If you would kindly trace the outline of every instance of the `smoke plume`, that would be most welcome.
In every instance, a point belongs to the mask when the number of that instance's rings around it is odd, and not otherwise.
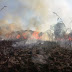
[[[54,15],[53,12],[59,13],[58,14],[63,20],[66,25],[67,26],[69,22],[69,19],[68,19],[71,15],[71,11],[68,3],[67,0],[15,0],[16,4],[15,2],[14,6],[10,4],[6,9],[7,9],[6,13],[3,19],[1,20],[0,21],[0,26],[1,26],[0,30],[1,30],[0,34],[3,33],[5,33],[19,30],[23,29],[39,31],[39,32],[42,31],[44,32],[45,31],[49,29],[51,27],[49,26],[57,23],[57,16]],[[13,8],[13,9],[9,9],[11,8]],[[10,5],[10,8],[9,7]]]

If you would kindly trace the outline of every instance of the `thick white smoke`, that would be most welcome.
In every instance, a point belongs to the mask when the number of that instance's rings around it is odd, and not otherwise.
[[[24,26],[22,27],[23,29],[34,29],[34,30],[45,31],[48,30],[50,28],[50,25],[56,24],[57,21],[57,16],[53,14],[53,12],[56,12],[62,19],[68,28],[69,26],[68,24],[70,23],[70,19],[72,14],[71,13],[72,13],[69,3],[68,3],[69,0],[15,0],[16,3],[16,5],[15,5],[15,3],[14,3],[14,6],[11,5],[11,4],[8,4],[9,1],[11,2],[11,0],[9,0],[7,1],[7,10],[5,11],[7,15],[6,16],[6,18],[5,19],[9,20],[9,18],[7,17],[8,14],[10,14],[10,16],[12,16],[13,18],[10,18],[10,20],[14,21],[14,22],[11,23],[16,23],[17,22],[18,23],[18,26],[20,24]],[[15,22],[13,18],[16,16],[17,16],[18,18],[21,18],[22,20],[23,20],[23,22],[20,22],[21,20],[18,19],[18,20],[15,19],[16,21]],[[34,17],[36,17],[37,18],[37,20],[35,20],[36,22],[34,23],[33,19],[34,20]],[[30,12],[27,11],[30,11],[34,14],[30,15]],[[27,22],[26,19],[22,19],[24,17],[24,18],[28,18]],[[30,20],[33,21],[33,22],[31,22],[31,23],[33,23],[33,24],[30,24]],[[39,22],[36,21],[39,20]],[[14,6],[16,6],[15,8]],[[10,8],[12,8],[11,10]],[[5,2],[3,1],[3,2]],[[9,7],[9,6],[11,6]],[[14,1],[14,0],[13,1]],[[2,13],[1,13],[2,14]],[[17,22],[18,21],[18,22]],[[25,22],[24,22],[25,21]],[[18,22],[19,22],[19,23]],[[34,27],[34,28],[33,28]],[[34,29],[35,28],[35,29]]]
[[[50,25],[55,24],[57,20],[57,16],[52,13],[55,12],[63,19],[63,20],[67,27],[69,25],[67,24],[71,21],[69,19],[71,15],[71,10],[69,6],[68,0],[19,0],[22,4],[26,5],[26,7],[34,11],[37,17],[38,15],[40,17],[42,22],[44,22],[40,25],[40,27],[41,25],[40,30],[44,31],[48,29],[50,26]]]

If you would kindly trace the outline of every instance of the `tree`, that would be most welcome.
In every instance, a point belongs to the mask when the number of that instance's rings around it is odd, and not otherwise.
[[[55,24],[54,29],[55,38],[57,39],[58,38],[63,38],[65,34],[66,30],[65,24],[64,24],[62,19],[57,13],[53,12],[58,18],[57,19],[57,24]]]
[[[65,27],[64,23],[62,23],[58,22],[54,27],[54,30],[55,38],[60,38],[64,37],[65,33]]]

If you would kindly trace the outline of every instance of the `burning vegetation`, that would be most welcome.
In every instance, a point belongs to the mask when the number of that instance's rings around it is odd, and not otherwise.
[[[21,25],[21,20],[20,18],[15,16],[16,17],[8,16],[8,14],[6,18],[10,17],[9,18],[7,21],[6,19],[0,20],[0,72],[71,72],[72,70],[72,31],[69,31],[69,33],[67,33],[67,30],[65,25],[63,21],[57,13],[53,12],[53,14],[54,14],[58,17],[57,22],[53,27],[53,30],[52,28],[43,32],[40,31],[40,27],[39,23],[40,24],[39,20],[38,20],[34,17],[35,18],[31,18],[29,22],[30,22],[28,29],[23,30]],[[43,1],[41,4],[41,0],[36,1],[38,0],[33,1],[34,0],[29,1],[30,0],[24,0],[27,4],[27,2],[29,3],[29,7],[28,5],[27,9],[35,10],[35,13],[41,17],[43,19],[41,20],[46,19],[47,19],[46,9],[45,6],[45,2],[43,5]],[[29,29],[29,27],[33,27],[36,29],[34,30]],[[0,11],[2,10],[6,7],[8,6],[4,6]],[[23,2],[19,0],[21,3]],[[31,3],[32,2],[32,5]],[[13,21],[10,21],[11,20]]]
[[[7,28],[11,31],[7,31],[6,27],[2,26],[5,28],[4,31],[1,27],[0,38],[0,71],[3,72],[60,72],[58,71],[62,72],[64,71],[65,72],[69,72],[67,71],[71,72],[72,68],[72,33],[70,32],[71,33],[66,33],[66,29],[64,23],[61,21],[62,22],[58,22],[54,27],[53,33],[51,30],[46,30],[48,31],[43,32],[28,30],[23,30],[13,31],[13,28],[17,28],[12,26],[15,26],[13,25],[8,26],[11,28]],[[2,33],[5,31],[6,30],[6,33]]]

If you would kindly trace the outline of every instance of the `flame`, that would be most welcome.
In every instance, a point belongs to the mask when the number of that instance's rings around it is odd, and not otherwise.
[[[33,39],[42,40],[47,40],[47,38],[48,40],[47,35],[42,34],[44,35],[39,34],[41,33],[37,31],[31,32],[25,31],[27,32],[23,32],[17,33],[15,32],[7,33],[5,36],[6,39],[21,39],[19,38],[26,39]],[[44,38],[45,38],[46,39],[44,39]]]
[[[24,33],[22,34],[25,40],[26,39],[27,39],[26,35],[28,34]]]
[[[69,38],[70,42],[72,39],[70,36]]]
[[[39,35],[38,37],[39,32],[34,31],[32,35],[33,38],[35,39],[39,39]]]
[[[17,35],[16,38],[18,39],[22,36],[19,35]]]

